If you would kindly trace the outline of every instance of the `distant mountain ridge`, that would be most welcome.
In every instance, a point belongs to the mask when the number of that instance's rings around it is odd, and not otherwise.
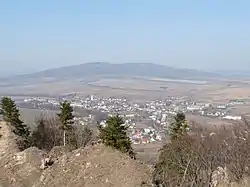
[[[220,77],[221,75],[217,73],[206,72],[192,69],[176,68],[166,66],[157,64],[149,63],[130,63],[114,64],[106,62],[95,62],[91,63],[88,63],[77,65],[70,66],[51,69],[46,70],[30,74],[23,75],[19,75],[18,78],[31,79],[36,79],[48,77],[58,79],[85,78],[93,76],[131,76],[129,77],[137,76],[141,76],[163,78],[186,79],[207,79],[215,77]]]
[[[219,70],[221,71],[216,71],[216,73],[217,73],[224,76],[231,77],[249,77],[250,75],[250,71],[248,70]]]

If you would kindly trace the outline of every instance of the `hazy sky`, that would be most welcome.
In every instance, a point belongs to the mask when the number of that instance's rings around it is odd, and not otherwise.
[[[244,0],[118,0],[2,0],[0,4],[0,73],[3,75],[11,73],[24,73],[54,67],[98,61],[103,61],[115,63],[132,62],[150,62],[179,67],[185,67],[208,70],[227,69],[250,70],[250,0]]]

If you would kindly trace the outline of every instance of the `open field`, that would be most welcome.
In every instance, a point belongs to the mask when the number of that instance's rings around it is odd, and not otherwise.
[[[22,120],[27,124],[33,124],[35,122],[36,118],[42,117],[40,116],[43,115],[50,117],[56,116],[56,112],[58,111],[48,110],[32,109],[26,109],[22,108],[20,109],[20,113],[21,117],[20,115],[21,120]]]
[[[145,163],[150,164],[154,164],[157,160],[159,154],[159,150],[162,148],[163,144],[164,143],[158,142],[157,143],[143,144],[137,144],[133,145],[133,148],[137,154],[137,157],[145,162]]]
[[[227,127],[241,123],[238,121],[228,120],[224,119],[216,118],[201,116],[197,115],[187,114],[186,117],[190,122],[195,124],[197,126],[203,127],[209,130],[213,130],[214,128]]]
[[[78,92],[84,95],[94,94],[98,95],[107,96],[124,96],[136,100],[143,100],[164,98],[168,96],[189,96],[193,98],[205,101],[222,102],[227,101],[231,99],[240,99],[244,98],[246,99],[250,97],[250,85],[242,82],[233,83],[221,82],[205,82],[207,83],[185,82],[182,81],[178,82],[172,82],[168,80],[160,80],[154,79],[150,80],[140,79],[103,79],[99,80],[94,81],[96,82],[83,83],[78,80],[73,80],[53,82],[47,82],[35,84],[14,86],[10,87],[6,86],[0,86],[0,95],[33,95],[56,96],[67,93]]]

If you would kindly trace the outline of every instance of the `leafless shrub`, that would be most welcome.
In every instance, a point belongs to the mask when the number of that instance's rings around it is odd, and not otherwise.
[[[244,177],[250,176],[249,167],[250,169],[250,145],[249,128],[245,125],[239,125],[234,127],[217,129],[213,132],[209,131],[206,129],[196,129],[197,131],[181,137],[169,143],[165,144],[161,151],[158,162],[155,166],[155,170],[153,176],[153,180],[156,186],[170,187],[173,186],[179,186],[184,187],[195,186],[212,186],[212,178],[214,171],[216,171],[218,167],[225,168],[228,173],[229,178],[226,178],[228,182],[235,181],[237,182],[243,180]]]
[[[61,128],[60,129],[60,124],[59,120],[55,117],[47,117],[43,115],[40,116],[40,117],[36,119],[37,128],[33,132],[31,136],[31,140],[33,145],[41,149],[49,151],[55,146],[59,146],[63,145],[63,132]],[[88,127],[79,125],[73,125],[72,128],[67,134],[67,145],[69,149],[76,149],[80,147],[83,147],[91,140],[92,136],[92,132]]]
[[[234,181],[238,182],[247,176],[250,176],[250,170],[249,172],[250,162],[250,139],[249,135],[250,131],[250,126],[238,125],[232,131],[232,137],[227,137],[229,138],[225,141],[227,142],[227,147],[225,155],[226,155],[226,163],[228,168],[231,173],[231,176]]]
[[[73,148],[78,149],[76,148],[84,147],[91,141],[93,137],[93,133],[91,129],[88,126],[76,125],[72,127],[72,128],[68,134],[68,139],[69,145]]]
[[[59,128],[60,126],[58,119],[55,117],[47,117],[43,115],[40,116],[40,117],[36,119],[36,123],[37,127],[32,133],[31,138],[34,146],[38,147],[40,149],[47,150],[47,151],[51,150],[54,146],[57,146],[62,145],[62,136],[63,138],[62,130]]]

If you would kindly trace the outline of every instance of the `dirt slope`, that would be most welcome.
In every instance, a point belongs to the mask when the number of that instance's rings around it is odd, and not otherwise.
[[[144,182],[150,183],[150,168],[136,161],[132,160],[128,157],[103,145],[97,145],[89,147],[83,149],[79,149],[73,152],[69,155],[64,155],[60,158],[58,162],[44,172],[39,181],[33,187],[42,187],[46,186],[55,187],[59,186],[70,187],[72,186],[77,187],[84,187],[82,186],[91,187],[118,187],[129,187],[140,186],[144,180]]]
[[[8,127],[5,123],[1,122],[0,125],[0,134],[2,135],[0,139],[0,187],[21,187],[32,186],[34,182],[40,178],[42,171],[40,170],[40,166],[42,157],[45,153],[41,151],[36,148],[30,148],[22,152],[19,152],[15,143],[15,136]]]
[[[0,136],[1,134],[0,141],[0,159],[1,159],[9,155],[9,154],[18,152],[17,145],[16,147],[15,141],[15,137],[13,133],[10,130],[6,124],[6,123],[0,121]]]
[[[68,152],[61,147],[56,147],[48,154],[36,148],[29,148],[22,152],[18,152],[17,146],[15,144],[15,137],[5,123],[0,123],[0,133],[2,136],[0,139],[0,187],[82,187],[132,187],[141,186],[142,183],[150,183],[151,168],[137,161],[131,159],[125,155],[119,152],[100,144],[76,150],[72,152]],[[44,170],[40,170],[41,159],[49,155],[53,160],[55,164]]]

